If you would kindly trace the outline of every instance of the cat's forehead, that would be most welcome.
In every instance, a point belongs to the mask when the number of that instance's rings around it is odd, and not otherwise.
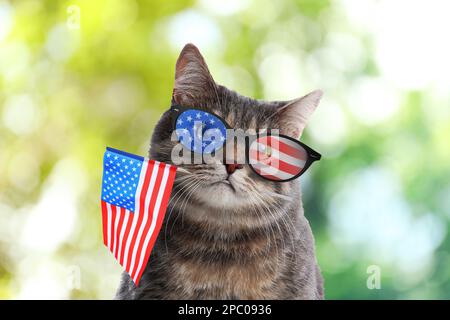
[[[212,108],[212,112],[216,114],[226,121],[227,124],[233,128],[237,128],[246,130],[251,129],[269,128],[272,125],[275,118],[276,109],[271,107],[261,105],[256,103],[253,105],[248,104],[242,105],[238,105],[216,106]]]

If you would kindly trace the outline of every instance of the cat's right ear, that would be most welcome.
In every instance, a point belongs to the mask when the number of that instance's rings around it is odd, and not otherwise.
[[[323,93],[321,90],[316,90],[298,99],[293,100],[285,104],[278,109],[279,119],[280,132],[293,138],[298,139],[301,135],[308,121],[312,114],[315,110],[318,105]]]
[[[194,106],[208,97],[215,94],[215,83],[210,73],[206,63],[198,48],[192,44],[186,44],[181,52],[176,64],[175,71],[175,80],[172,99],[175,103],[186,106]]]

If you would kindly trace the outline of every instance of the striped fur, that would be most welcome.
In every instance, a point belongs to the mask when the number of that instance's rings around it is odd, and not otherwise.
[[[233,173],[229,178],[230,184],[223,183],[227,176],[224,165],[218,162],[214,164],[183,165],[179,168],[163,225],[139,286],[135,287],[128,275],[124,273],[116,295],[116,299],[323,299],[323,282],[315,257],[314,242],[310,226],[303,213],[299,180],[282,183],[270,182],[259,177],[247,166]],[[286,134],[300,135],[309,116],[320,98],[320,93],[314,93],[292,102],[264,102],[245,97],[214,83],[202,56],[194,45],[187,45],[181,53],[177,63],[173,100],[185,106],[199,108],[216,113],[224,118],[235,128],[259,130],[266,128],[279,129]],[[170,141],[171,127],[170,113],[165,112],[154,130],[149,154],[151,159],[171,163],[170,155],[175,142]]]

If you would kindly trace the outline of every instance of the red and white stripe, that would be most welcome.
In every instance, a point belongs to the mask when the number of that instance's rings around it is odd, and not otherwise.
[[[103,230],[104,243],[109,249],[118,261],[130,275],[137,287],[162,224],[176,173],[176,167],[153,160],[144,160],[142,167],[136,194],[135,199],[135,212],[101,201],[102,208]]]
[[[249,159],[252,166],[259,174],[273,180],[287,180],[292,178],[299,174],[303,169],[305,165],[307,157],[307,153],[302,146],[286,138],[275,136],[265,136],[257,139],[251,144],[249,152]],[[270,155],[266,153],[267,147],[271,149]]]

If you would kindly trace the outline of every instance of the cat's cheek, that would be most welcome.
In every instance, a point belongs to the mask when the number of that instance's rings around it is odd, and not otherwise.
[[[225,184],[217,184],[203,189],[198,191],[196,196],[204,203],[211,207],[219,209],[235,209],[240,207],[241,205],[240,197],[237,197],[235,193],[230,187]]]

